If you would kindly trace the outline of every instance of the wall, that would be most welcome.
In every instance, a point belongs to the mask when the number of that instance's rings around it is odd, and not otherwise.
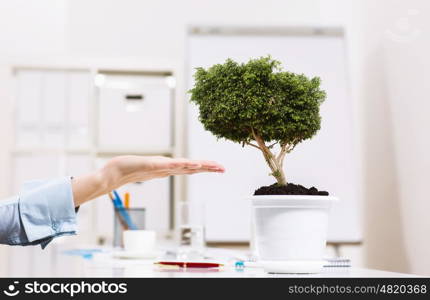
[[[60,55],[66,54],[66,42],[67,38],[66,29],[67,20],[66,16],[68,0],[45,0],[41,1],[33,0],[0,0],[0,77],[1,81],[0,87],[4,84],[11,84],[7,81],[9,73],[5,66],[10,60],[17,59],[21,57],[30,57]],[[3,122],[0,128],[0,136],[3,146],[0,150],[0,165],[4,166],[8,166],[8,150],[4,146],[8,144],[10,137],[10,128],[9,119],[12,108],[9,101],[10,97],[8,90],[4,88],[0,88],[0,100],[2,103],[2,110],[0,110],[0,118]],[[9,172],[3,167],[0,171],[0,197],[5,196],[9,188],[6,185]]]
[[[188,24],[243,25],[287,25],[296,24],[344,25],[347,29],[350,58],[350,76],[352,95],[356,107],[357,147],[362,153],[362,171],[365,184],[365,248],[352,247],[348,252],[367,266],[383,269],[430,274],[430,261],[428,257],[430,243],[427,237],[430,225],[425,213],[430,210],[426,194],[426,185],[428,160],[424,152],[430,150],[423,128],[428,128],[426,113],[429,107],[425,80],[429,63],[428,52],[429,4],[424,0],[403,1],[399,0],[319,0],[219,1],[185,0],[180,1],[154,0],[72,0],[0,0],[0,61],[12,56],[23,56],[64,55],[94,57],[130,57],[160,60],[170,60],[182,65],[184,50],[184,27]],[[0,195],[4,194],[6,173],[1,172]],[[4,152],[0,152],[0,162],[3,167],[8,162]],[[3,122],[0,127],[0,138],[8,135]],[[1,101],[7,101],[0,86]],[[408,18],[412,23],[407,25],[404,17]],[[1,110],[2,118],[8,110]],[[419,33],[416,37],[414,29],[418,29]]]
[[[430,206],[426,190],[430,160],[426,154],[430,149],[429,139],[423,138],[430,122],[427,113],[430,107],[427,97],[429,87],[427,83],[428,74],[430,41],[428,37],[430,2],[421,0],[407,1],[362,1],[355,12],[350,32],[355,34],[354,61],[352,71],[353,93],[360,111],[360,130],[362,135],[363,169],[365,184],[365,238],[364,257],[366,265],[376,268],[409,272],[430,275],[430,241],[427,236],[430,231],[430,221],[427,216]]]
[[[2,108],[0,111],[0,167],[0,198],[7,196],[9,190],[9,167],[10,163],[8,146],[11,139],[11,128],[10,118],[12,111],[10,91],[7,87],[12,84],[9,77],[9,71],[5,66],[10,60],[24,56],[63,55],[66,50],[66,42],[67,36],[65,31],[67,20],[66,15],[68,0],[0,0],[0,101]],[[5,246],[0,246],[0,276],[7,276],[6,272],[7,268],[7,252],[10,248]]]
[[[66,15],[68,4],[68,0],[0,0],[0,40],[2,59],[6,56],[59,54],[66,52],[66,44],[67,36],[65,31],[67,20]]]
[[[311,23],[318,19],[318,0],[295,0],[283,1],[279,0],[257,1],[230,1],[226,0],[212,1],[186,0],[182,1],[162,0],[151,0],[147,1],[131,0],[122,1],[108,0],[95,0],[91,1],[79,0],[70,2],[69,18],[70,51],[76,54],[94,55],[117,56],[149,57],[182,60],[184,51],[184,42],[185,26],[191,24],[243,24],[260,25],[281,24],[301,22]]]
[[[430,229],[430,220],[429,216],[430,204],[428,190],[430,159],[428,154],[430,150],[430,141],[428,137],[430,104],[429,100],[430,90],[429,80],[430,76],[430,38],[429,34],[430,22],[429,16],[430,10],[430,3],[424,0],[404,1],[395,0],[390,2],[391,8],[383,13],[381,5],[375,4],[368,11],[379,12],[372,19],[380,20],[370,29],[379,37],[381,45],[381,64],[384,70],[386,96],[393,130],[392,143],[394,149],[394,158],[397,169],[397,181],[394,189],[400,205],[403,237],[406,256],[410,269],[417,273],[430,275],[430,241],[429,237]],[[386,208],[391,208],[389,204],[391,199],[387,198]]]

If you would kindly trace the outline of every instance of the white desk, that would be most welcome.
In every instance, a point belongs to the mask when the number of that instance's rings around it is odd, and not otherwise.
[[[207,277],[211,278],[224,277],[232,278],[237,277],[253,278],[258,277],[357,277],[415,277],[414,275],[359,268],[349,267],[325,268],[323,273],[319,274],[269,274],[264,272],[262,268],[246,268],[238,270],[231,266],[226,266],[221,269],[167,269],[162,267],[154,266],[152,260],[128,260],[112,258],[108,253],[101,255],[95,255],[93,259],[84,259],[80,257],[61,255],[61,267],[51,275],[55,277],[113,277],[117,278],[126,277],[138,277],[147,278],[151,277],[170,278],[193,277]]]
[[[50,260],[48,264],[40,265],[37,269],[20,268],[14,269],[13,277],[111,277],[115,278],[130,277],[163,277],[167,278],[196,277],[243,277],[247,278],[264,277],[417,277],[414,275],[397,273],[368,269],[349,267],[325,268],[323,273],[319,274],[266,274],[262,268],[254,268],[234,269],[232,262],[221,269],[169,269],[154,265],[154,260],[120,259],[113,257],[111,248],[97,248],[91,259],[85,259],[81,256],[74,255],[70,255],[70,251],[87,251],[94,248],[90,246],[79,248],[68,245],[54,245],[51,252],[40,252],[50,256]],[[232,249],[208,248],[205,254],[225,262],[234,259],[245,259],[246,254],[248,253],[247,249]],[[171,244],[167,244],[161,249],[175,251],[175,249]],[[169,258],[160,258],[160,260],[169,260]]]
[[[247,268],[243,270],[236,270],[232,268],[226,268],[219,270],[183,269],[176,270],[162,269],[151,266],[129,266],[125,267],[108,268],[104,267],[93,267],[87,268],[85,276],[92,277],[132,277],[147,278],[151,277],[164,278],[198,278],[202,277],[207,278],[217,278],[221,277],[226,278],[264,278],[269,277],[273,278],[318,277],[414,277],[411,275],[368,269],[354,268],[326,268],[324,272],[320,274],[270,274],[266,273],[260,268]]]

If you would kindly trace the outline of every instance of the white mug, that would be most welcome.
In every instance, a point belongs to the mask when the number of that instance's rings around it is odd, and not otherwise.
[[[125,230],[123,233],[123,238],[124,250],[130,252],[149,253],[147,254],[155,252],[156,235],[156,231],[146,230]]]

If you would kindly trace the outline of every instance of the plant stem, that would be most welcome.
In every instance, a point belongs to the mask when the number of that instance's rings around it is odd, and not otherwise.
[[[287,183],[284,172],[282,168],[280,168],[276,171],[276,175],[274,174],[272,175],[276,178],[278,185],[285,185],[283,186],[287,185]]]
[[[271,175],[275,177],[279,185],[287,185],[285,174],[283,170],[283,161],[286,151],[287,153],[286,146],[282,146],[280,154],[276,157],[271,151],[262,138],[255,132],[253,128],[250,128],[254,138],[258,145],[258,147],[262,152],[264,157],[272,172]]]

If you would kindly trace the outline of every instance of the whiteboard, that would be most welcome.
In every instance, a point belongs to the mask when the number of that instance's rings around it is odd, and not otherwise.
[[[195,28],[189,31],[187,45],[187,87],[191,89],[194,83],[192,76],[196,67],[208,67],[217,63],[223,63],[228,57],[241,62],[269,54],[275,59],[280,60],[286,70],[311,76],[319,76],[322,81],[322,87],[327,93],[327,98],[321,107],[322,124],[321,129],[313,139],[302,142],[287,156],[284,164],[287,181],[309,187],[314,186],[321,190],[328,190],[331,195],[336,196],[341,200],[332,208],[329,227],[329,242],[358,242],[362,239],[361,217],[361,185],[358,164],[357,153],[355,153],[352,102],[349,94],[344,35],[341,29],[288,28],[272,30],[268,29]],[[233,242],[248,241],[250,236],[250,200],[245,198],[260,186],[274,183],[260,151],[251,147],[246,147],[224,140],[218,140],[209,132],[205,131],[198,119],[198,108],[187,100],[187,155],[192,158],[204,158],[218,161],[226,167],[226,173],[222,175],[214,174],[195,175],[187,178],[187,193],[188,201],[203,201],[205,205],[205,220],[207,240],[214,242]]]

